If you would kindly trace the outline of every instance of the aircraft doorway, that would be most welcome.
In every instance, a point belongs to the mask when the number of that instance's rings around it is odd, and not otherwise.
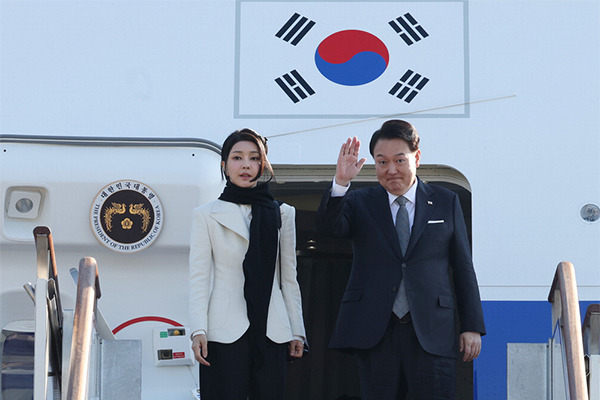
[[[322,195],[329,186],[335,173],[335,166],[298,166],[274,165],[276,181],[270,184],[275,198],[296,207],[298,278],[301,289],[305,322],[310,349],[307,356],[288,365],[287,400],[321,399],[325,400],[360,399],[360,390],[356,364],[352,355],[329,349],[328,345],[348,278],[352,261],[351,241],[319,236],[315,226],[316,212]],[[470,185],[464,176],[452,168],[435,165],[423,165],[416,171],[422,180],[448,188],[459,195],[470,240],[471,236],[471,198]],[[458,359],[456,399],[467,400],[473,399],[473,374],[472,363],[466,364]],[[377,184],[373,165],[365,165],[352,184],[353,189],[370,186]]]

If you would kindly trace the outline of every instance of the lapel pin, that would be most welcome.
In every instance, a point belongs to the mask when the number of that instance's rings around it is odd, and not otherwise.
[[[428,205],[433,205],[433,202],[431,201],[427,201]]]

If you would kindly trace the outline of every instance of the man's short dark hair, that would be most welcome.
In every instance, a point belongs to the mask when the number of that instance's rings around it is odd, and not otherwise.
[[[370,153],[374,158],[374,148],[377,142],[381,139],[402,139],[407,143],[411,151],[414,152],[418,150],[420,139],[416,128],[408,122],[401,120],[389,120],[385,122],[379,130],[375,131],[371,138],[369,146]]]

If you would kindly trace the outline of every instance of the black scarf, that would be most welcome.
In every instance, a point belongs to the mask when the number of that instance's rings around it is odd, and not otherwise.
[[[278,242],[278,223],[274,200],[267,183],[260,184],[252,188],[241,188],[228,181],[226,186],[219,199],[225,201],[240,204],[248,204],[252,206],[252,217],[250,225],[250,235],[249,246],[243,262],[243,269],[245,278],[244,295],[247,305],[247,312],[250,323],[250,329],[261,343],[266,336],[266,329],[268,310],[271,296],[275,270]]]

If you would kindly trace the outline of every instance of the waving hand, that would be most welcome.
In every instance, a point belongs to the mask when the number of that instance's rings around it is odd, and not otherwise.
[[[349,137],[346,142],[342,144],[337,162],[335,181],[338,185],[345,186],[359,173],[363,165],[366,161],[366,158],[358,159],[358,156],[360,148],[360,141],[355,137],[351,139]]]

